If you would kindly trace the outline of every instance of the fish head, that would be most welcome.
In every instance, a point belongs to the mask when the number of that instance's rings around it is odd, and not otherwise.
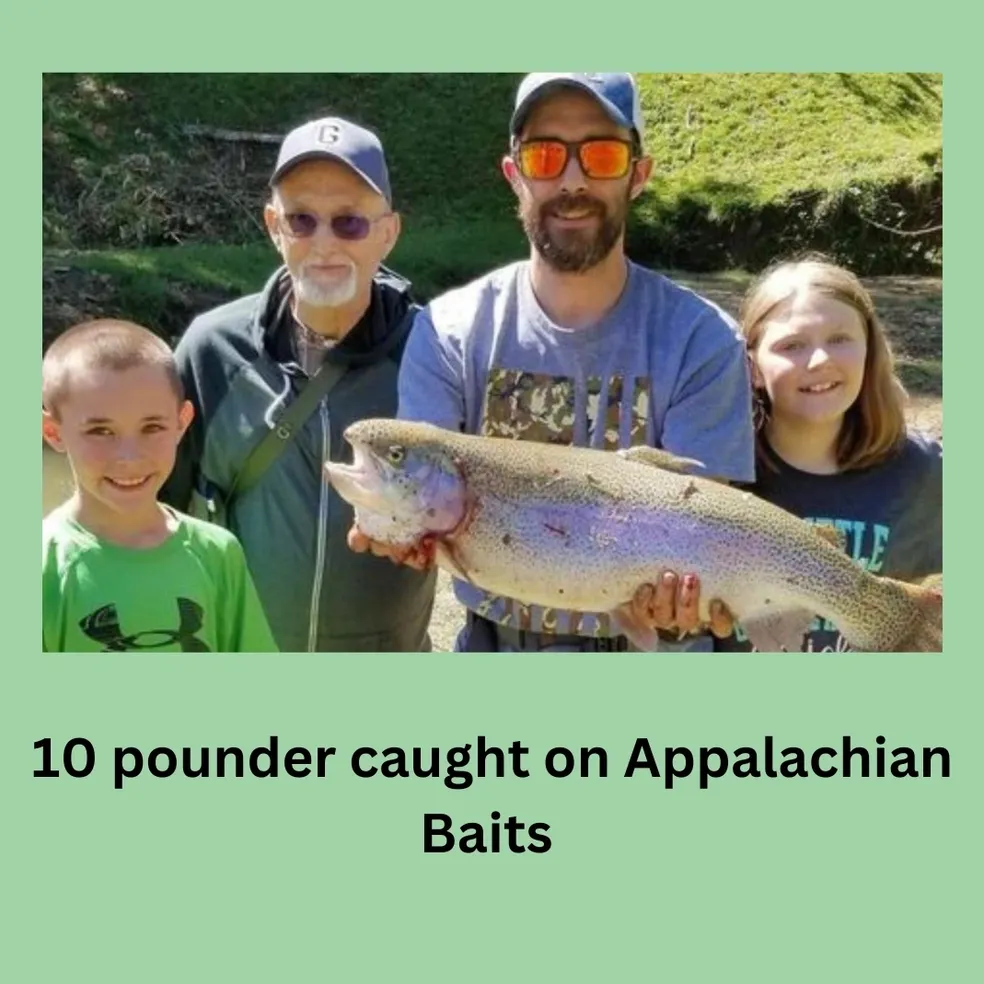
[[[427,535],[440,537],[452,534],[464,521],[468,511],[467,485],[450,449],[442,445],[438,428],[392,420],[373,419],[359,422],[347,428],[344,436],[353,449],[352,465],[330,462],[324,465],[328,479],[342,498],[354,507],[357,525],[365,534],[383,542],[398,544],[412,543]]]

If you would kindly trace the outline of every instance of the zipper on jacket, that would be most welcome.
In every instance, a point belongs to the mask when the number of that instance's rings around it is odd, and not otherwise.
[[[319,502],[316,550],[316,559],[311,599],[308,644],[308,652],[315,652],[317,646],[321,589],[323,582],[329,512],[329,504],[328,483],[319,469]],[[325,400],[318,406],[322,432],[322,462],[328,462],[330,453],[330,442],[329,415]]]

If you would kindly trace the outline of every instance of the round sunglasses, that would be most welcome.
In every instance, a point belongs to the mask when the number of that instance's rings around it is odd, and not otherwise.
[[[614,138],[592,138],[575,142],[568,142],[552,138],[526,140],[518,143],[515,150],[517,164],[525,177],[535,180],[554,180],[564,172],[572,154],[576,154],[581,170],[587,178],[595,180],[610,180],[624,177],[628,172],[633,161],[633,145],[631,141]]]
[[[284,212],[281,217],[290,235],[297,239],[312,238],[322,224],[329,228],[336,238],[347,241],[356,241],[365,239],[376,222],[392,214],[388,212],[373,219],[357,213],[343,213],[333,216],[327,220],[323,220],[315,214],[303,211]]]

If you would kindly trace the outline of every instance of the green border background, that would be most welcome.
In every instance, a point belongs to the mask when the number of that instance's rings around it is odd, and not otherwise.
[[[980,963],[970,935],[980,925],[980,661],[971,633],[976,445],[972,400],[982,345],[973,306],[980,209],[970,187],[979,117],[978,82],[943,45],[946,5],[913,15],[836,1],[820,9],[765,3],[562,8],[524,4],[477,9],[293,7],[282,15],[266,6],[219,11],[183,0],[150,10],[102,1],[60,12],[37,6],[10,36],[4,73],[7,309],[7,532],[1,577],[7,641],[0,750],[6,819],[4,880],[7,980],[27,981],[542,981],[957,981]],[[24,575],[36,558],[36,529],[16,518],[38,510],[41,470],[37,434],[22,423],[37,394],[38,297],[39,77],[44,70],[522,70],[570,66],[662,71],[944,70],[949,259],[946,298],[951,334],[946,365],[949,457],[946,482],[947,634],[943,657],[658,657],[381,657],[38,658],[39,593]],[[655,780],[619,777],[631,743],[757,745],[765,733],[806,748],[852,735],[857,742],[949,746],[951,780],[721,780],[704,792],[690,782],[668,792]],[[275,733],[284,745],[336,745],[336,774],[324,780],[143,780],[115,792],[110,773],[113,745],[260,745]],[[480,780],[467,791],[450,791],[435,780],[357,780],[340,756],[357,745],[454,746],[481,735],[505,745],[517,738],[531,748],[531,779]],[[546,855],[423,855],[421,814],[446,811],[460,824],[494,811],[551,824],[552,848]],[[36,780],[33,742],[46,735],[59,742],[83,735],[97,748],[97,769],[88,780]],[[558,745],[605,745],[611,754],[611,778],[558,780],[545,776],[536,755]]]

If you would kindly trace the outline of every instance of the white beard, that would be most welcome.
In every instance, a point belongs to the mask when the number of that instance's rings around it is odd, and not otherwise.
[[[325,284],[306,276],[302,267],[294,281],[294,292],[299,301],[309,306],[330,308],[343,306],[354,299],[357,289],[357,278],[356,271],[353,266],[344,281],[332,284]]]

